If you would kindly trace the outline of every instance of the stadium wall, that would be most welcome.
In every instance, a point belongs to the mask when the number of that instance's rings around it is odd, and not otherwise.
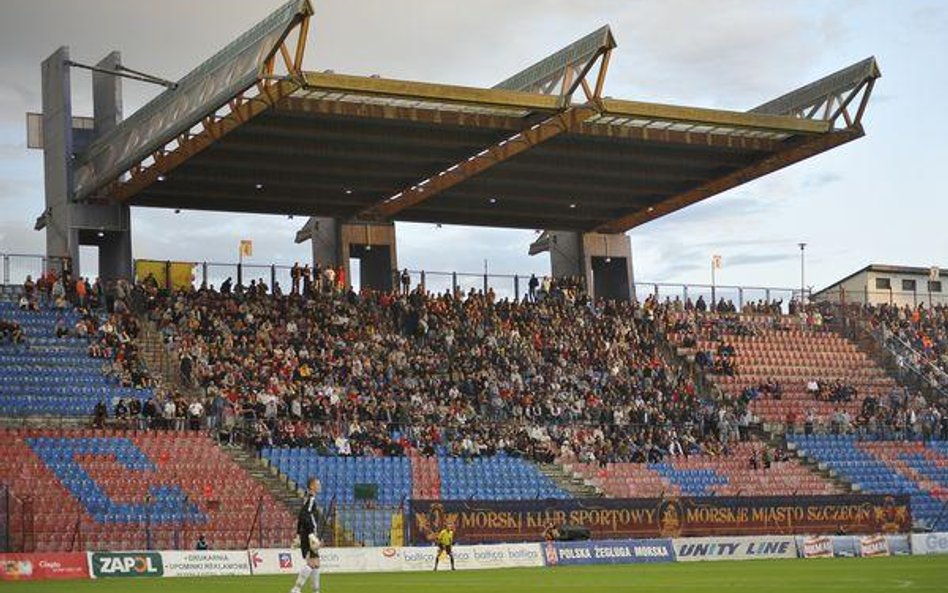
[[[948,554],[948,532],[906,535],[827,536],[768,536],[677,538],[479,545],[459,545],[454,548],[457,569],[466,570],[553,566],[766,559],[855,557],[867,558],[896,555]],[[303,562],[298,549],[253,549],[248,551],[166,551],[0,554],[0,581],[33,581],[37,580],[107,578],[130,579],[196,576],[295,575]],[[437,549],[431,546],[419,547],[326,548],[321,551],[322,572],[329,573],[431,571]],[[449,563],[442,562],[438,570],[449,570]]]

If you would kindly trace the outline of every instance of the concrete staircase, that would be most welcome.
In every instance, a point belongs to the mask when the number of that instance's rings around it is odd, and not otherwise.
[[[153,324],[144,319],[140,319],[142,330],[138,340],[143,358],[149,370],[156,376],[160,377],[167,384],[174,384],[176,379],[170,364],[169,355],[166,350],[160,335],[156,330]]]
[[[781,441],[779,444],[794,455],[801,463],[811,471],[837,486],[844,493],[860,491],[852,483],[844,479],[836,470],[830,469],[826,463],[821,463],[809,457],[794,443],[788,443],[783,436],[777,437],[775,435],[774,440],[771,444],[775,444],[778,439]]]
[[[595,487],[585,482],[583,478],[567,473],[562,466],[554,464],[537,464],[539,471],[549,478],[560,488],[575,498],[598,498],[603,496],[603,493]]]
[[[243,449],[223,447],[223,450],[227,452],[232,458],[239,465],[257,481],[266,487],[276,499],[286,506],[294,516],[302,502],[303,492],[295,487],[286,476],[277,470],[275,466],[270,465],[254,453]]]

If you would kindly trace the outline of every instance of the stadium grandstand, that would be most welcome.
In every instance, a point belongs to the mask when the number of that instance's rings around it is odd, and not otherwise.
[[[215,550],[286,550],[315,541],[331,548],[402,548],[427,545],[525,543],[582,537],[611,541],[726,536],[867,536],[948,531],[948,307],[921,303],[900,305],[818,301],[801,290],[653,286],[634,282],[628,229],[863,136],[861,118],[880,71],[871,58],[746,112],[677,107],[605,98],[602,89],[615,39],[607,26],[490,89],[304,71],[302,61],[312,8],[307,0],[293,0],[123,122],[117,100],[120,57],[113,53],[96,67],[95,126],[75,122],[69,110],[69,49],[61,48],[44,63],[42,132],[31,140],[47,157],[47,208],[36,224],[48,234],[46,256],[5,256],[0,294],[0,553],[192,551],[198,542]],[[189,263],[133,260],[128,222],[130,205],[312,215],[295,239],[314,242],[312,263],[266,269],[258,280],[241,263],[216,272]],[[544,277],[481,278],[463,287],[454,274],[435,290],[431,273],[398,271],[394,220],[546,229],[529,250],[550,251],[551,273]],[[98,245],[100,280],[82,278],[78,247]],[[349,259],[362,259],[362,286],[352,287]],[[320,528],[301,535],[301,504]],[[583,171],[582,195],[566,182]],[[314,147],[326,146],[326,158],[313,165]],[[368,176],[360,167],[375,159],[381,164]],[[490,201],[503,186],[503,204]],[[293,153],[312,163],[302,170]]]

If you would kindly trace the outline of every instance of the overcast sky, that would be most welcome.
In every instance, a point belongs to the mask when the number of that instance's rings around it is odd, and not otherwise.
[[[799,286],[799,241],[807,242],[807,284],[820,288],[868,263],[948,266],[948,204],[939,178],[948,156],[944,102],[948,94],[948,3],[940,1],[844,1],[570,0],[313,0],[316,10],[304,65],[307,69],[488,87],[602,24],[610,24],[619,45],[612,58],[605,94],[619,98],[744,110],[866,57],[876,55],[883,73],[864,119],[867,137],[631,231],[636,280],[708,283],[711,254],[724,256],[718,284]],[[60,45],[69,45],[74,60],[94,63],[114,48],[121,51],[126,66],[176,80],[281,4],[280,0],[165,0],[158,2],[119,0],[1,0],[0,17],[0,252],[42,252],[43,235],[31,229],[43,206],[42,153],[25,149],[25,111],[40,111],[40,62]],[[254,263],[284,263],[308,258],[308,248],[292,244],[294,233],[304,220],[295,218],[133,209],[134,256],[142,258],[235,261],[239,238],[255,240]],[[535,232],[400,223],[398,231],[399,265],[420,269],[480,271],[486,258],[492,271],[512,273],[547,272],[548,257],[526,255]],[[91,81],[85,72],[73,71],[74,114],[91,115]],[[126,115],[159,92],[156,87],[129,81],[124,84]]]

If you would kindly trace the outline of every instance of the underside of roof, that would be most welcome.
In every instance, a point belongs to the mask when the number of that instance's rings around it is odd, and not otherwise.
[[[208,102],[204,116],[170,127],[166,135],[142,143],[136,154],[113,154],[111,170],[86,170],[76,198],[118,200],[141,206],[340,217],[349,220],[396,220],[522,228],[620,232],[863,135],[860,119],[879,68],[870,59],[746,113],[606,99],[600,93],[614,39],[606,26],[491,89],[301,71],[285,44],[290,29],[309,20],[309,3],[290,2],[260,37],[283,44],[257,47],[252,55],[265,57],[257,80],[229,86],[233,98]],[[135,137],[135,116],[116,129],[115,138]],[[283,78],[269,74],[280,55],[289,71]],[[596,63],[600,66],[598,81],[586,81]],[[99,155],[119,146],[92,145]],[[586,102],[572,99],[573,90],[584,90]],[[83,165],[96,162],[95,155],[85,155]]]

